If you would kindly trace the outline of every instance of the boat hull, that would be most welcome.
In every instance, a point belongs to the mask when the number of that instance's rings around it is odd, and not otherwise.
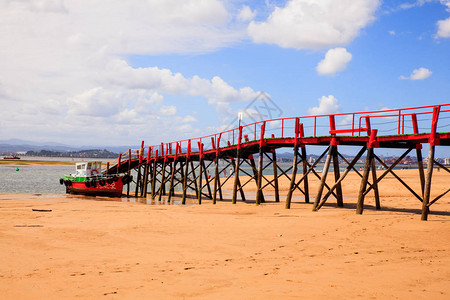
[[[119,197],[122,195],[123,183],[120,179],[117,182],[107,183],[103,186],[97,183],[96,187],[86,187],[85,182],[72,182],[71,186],[66,186],[66,192],[72,194],[86,195],[93,196]]]

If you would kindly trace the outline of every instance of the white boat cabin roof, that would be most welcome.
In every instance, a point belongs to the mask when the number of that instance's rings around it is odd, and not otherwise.
[[[76,176],[93,176],[100,175],[102,170],[102,162],[100,161],[91,161],[89,162],[80,162],[76,163]]]

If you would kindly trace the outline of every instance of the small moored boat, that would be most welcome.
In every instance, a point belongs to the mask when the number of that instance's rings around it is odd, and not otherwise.
[[[3,157],[4,160],[18,160],[21,158],[19,157],[15,154],[14,154],[12,155],[11,155]]]
[[[125,174],[110,174],[108,175],[102,172],[102,165],[101,161],[93,161],[91,162],[82,162],[76,163],[76,173],[64,176],[60,178],[60,184],[64,184],[66,187],[66,193],[88,195],[93,196],[97,196],[120,197],[122,194],[123,185],[128,183],[132,180],[132,176]]]

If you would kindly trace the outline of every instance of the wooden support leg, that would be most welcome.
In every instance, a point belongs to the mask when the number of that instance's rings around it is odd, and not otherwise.
[[[152,177],[151,192],[151,196],[153,200],[156,196],[156,192],[155,194],[156,189],[157,173],[157,163],[155,159],[153,163]]]
[[[324,204],[328,198],[333,192],[337,185],[342,182],[350,171],[350,170],[354,169],[354,166],[359,159],[365,151],[367,147],[363,147],[359,152],[354,158],[351,163],[350,163],[346,161],[348,164],[347,168],[339,179],[329,190],[325,195],[319,204],[317,208],[317,210],[321,208]]]
[[[324,187],[325,187],[326,181],[327,176],[332,157],[333,157],[333,153],[336,146],[332,145],[330,145],[328,151],[328,153],[327,158],[323,167],[320,185],[316,196],[315,199],[313,207],[313,211],[316,211],[319,203],[321,199]]]
[[[290,209],[291,201],[293,192],[295,188],[295,180],[297,171],[298,151],[298,145],[294,146],[294,150],[293,165],[291,179],[289,188],[288,193],[286,199],[285,209]]]
[[[275,198],[275,202],[280,202],[279,193],[278,174],[277,159],[276,154],[276,150],[274,149],[272,153],[272,162],[273,166],[274,182]]]
[[[250,159],[249,158],[251,169],[252,167],[253,177],[254,178],[257,188],[258,186],[258,182],[259,172],[256,166],[255,161],[252,156]],[[258,190],[258,187],[256,197],[260,199],[258,199],[259,203],[263,203],[265,202],[262,190]],[[262,172],[262,167],[261,170]]]
[[[220,182],[219,165],[219,160],[218,156],[216,156],[215,163],[215,169],[214,182],[213,199],[213,204],[216,204],[216,200],[218,189],[219,186],[220,188]]]
[[[190,159],[186,158],[185,165],[185,170],[183,178],[183,185],[182,200],[182,204],[185,205],[186,203],[187,184],[187,182],[189,171],[189,160]]]
[[[127,197],[129,197],[130,191],[130,182],[128,182],[127,185]],[[129,177],[131,172],[129,171],[128,171],[127,174]]]
[[[334,148],[333,155],[333,166],[335,178],[335,182],[338,182],[338,181],[340,177],[339,163],[339,159],[337,154],[338,150],[336,145]],[[342,207],[344,206],[343,201],[342,187],[340,181],[337,185],[336,187],[337,201],[337,205],[338,207]]]
[[[309,192],[308,175],[306,174],[308,169],[307,160],[306,147],[304,146],[302,147],[301,148],[301,156],[303,168],[303,173],[304,179],[303,181],[304,185],[305,203],[309,203]]]
[[[373,183],[372,185],[373,187],[375,199],[376,209],[381,209],[379,194],[377,178],[375,162],[375,160],[373,156],[371,159],[371,167]]]
[[[142,197],[146,198],[147,196],[148,186],[149,178],[150,164],[146,163],[144,169],[143,184],[142,188],[141,197]]]
[[[174,161],[173,164],[172,168],[171,166],[172,171],[171,169],[170,185],[168,197],[167,201],[169,204],[173,195],[174,187],[174,180],[176,173],[176,171],[177,161]]]
[[[202,192],[203,186],[202,186],[203,168],[203,159],[200,159],[199,162],[199,168],[198,185],[198,192],[197,194],[198,204],[201,204],[202,200]]]
[[[262,184],[262,180],[263,160],[263,149],[264,148],[260,147],[259,152],[258,164],[257,177],[256,179],[257,183],[257,184],[256,205],[260,205],[260,204],[262,201],[262,188],[261,190]]]
[[[166,163],[164,160],[162,167],[162,175],[160,185],[158,197],[158,201],[161,201],[163,193],[165,193],[165,179],[166,167]]]
[[[138,166],[137,171],[136,187],[135,190],[135,197],[138,197],[139,193],[139,189],[141,186],[141,166]]]
[[[236,204],[237,195],[237,191],[239,180],[239,173],[240,163],[239,150],[237,150],[237,156],[235,161],[234,162],[234,182],[233,186],[232,203],[235,204]]]
[[[203,170],[204,176],[206,180],[206,185],[208,192],[208,196],[211,200],[212,198],[212,194],[210,185],[210,181],[209,177],[208,169],[211,164],[212,163],[209,163],[207,168],[205,165],[204,160],[202,160],[203,164]]]
[[[366,189],[367,184],[371,165],[371,160],[373,156],[373,148],[368,148],[364,168],[363,177],[362,177],[358,196],[356,212],[358,214],[362,214],[364,207],[364,193]]]
[[[421,187],[422,195],[421,193],[423,199],[424,196],[425,182],[425,176],[423,164],[423,160],[421,148],[422,148],[420,143],[419,145],[416,145],[416,153],[418,165],[419,175]]]
[[[199,190],[197,184],[197,177],[195,173],[195,169],[193,161],[190,162],[191,166],[191,170],[193,171],[191,171],[193,178],[192,183],[194,184],[194,188],[196,195],[196,196],[198,200],[198,196]]]
[[[421,220],[426,221],[428,217],[429,211],[429,207],[428,205],[430,200],[431,188],[432,177],[434,160],[435,151],[435,147],[434,145],[430,145],[428,158],[428,162],[426,178],[425,185],[423,201],[422,206],[422,211]]]

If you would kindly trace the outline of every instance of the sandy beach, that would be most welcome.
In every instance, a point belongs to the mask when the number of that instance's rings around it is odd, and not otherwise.
[[[289,211],[284,208],[284,197],[276,204],[270,192],[266,193],[267,202],[257,207],[252,200],[233,205],[228,199],[215,205],[205,198],[202,205],[197,205],[192,198],[187,206],[162,204],[148,205],[133,198],[116,201],[65,195],[0,195],[0,293],[2,299],[186,299],[397,299],[450,299],[450,198],[448,194],[431,207],[431,213],[427,222],[420,221],[421,203],[391,176],[381,182],[380,190],[382,210],[375,210],[372,192],[366,199],[366,209],[363,215],[354,214],[359,178],[352,172],[343,184],[345,208],[337,208],[333,198],[318,212],[311,212],[312,204],[306,204],[298,191]],[[448,189],[448,172],[435,172],[432,191],[434,197]],[[416,170],[395,171],[417,191],[420,190]],[[317,186],[317,180],[310,180],[312,199]],[[251,194],[255,184],[250,183],[246,187]],[[288,183],[284,181],[279,184],[285,192]]]

